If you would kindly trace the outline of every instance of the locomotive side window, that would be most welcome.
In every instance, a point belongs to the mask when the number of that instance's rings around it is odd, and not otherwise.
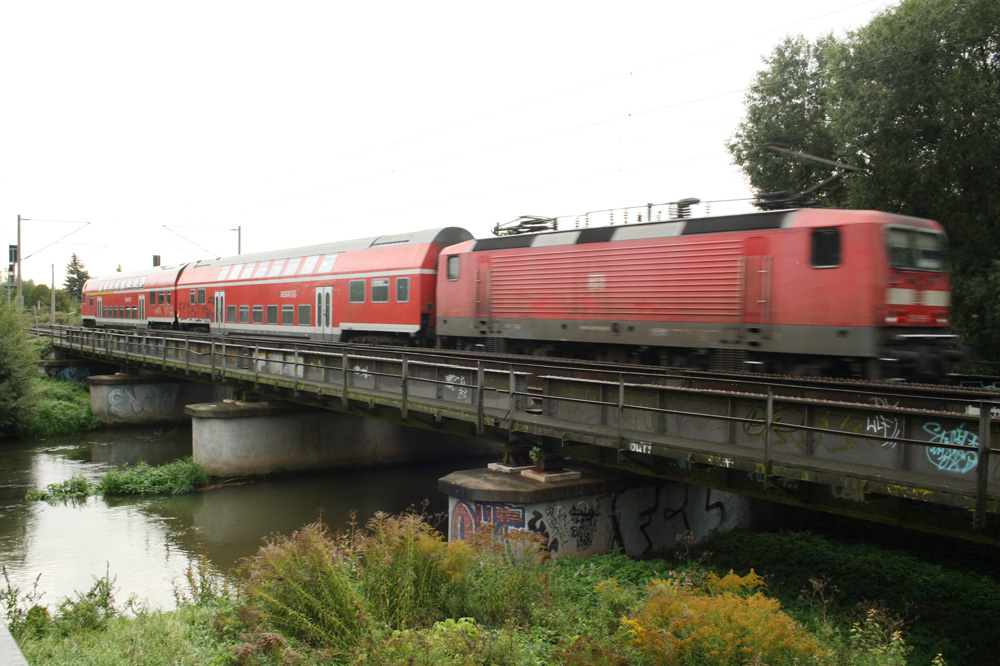
[[[384,303],[389,301],[389,278],[377,278],[372,280],[371,287],[371,299],[373,303]]]
[[[455,255],[447,257],[447,279],[450,281],[457,281],[460,276],[460,270],[459,257]]]
[[[352,303],[361,303],[365,302],[365,280],[351,280],[349,284],[349,301]]]
[[[253,310],[252,317],[253,315],[252,323],[257,324],[263,323],[263,306],[259,305],[254,305]]]
[[[266,311],[266,324],[278,324],[278,305],[268,305]]]
[[[942,234],[906,227],[887,227],[886,240],[890,263],[895,269],[940,272],[948,269],[948,253],[946,237]]]
[[[226,323],[237,323],[237,307],[234,305],[228,305],[226,311]]]
[[[402,303],[409,302],[409,294],[410,278],[406,277],[397,278],[396,285],[396,301]]]
[[[312,324],[311,315],[311,305],[305,304],[299,305],[298,314],[298,325],[305,325],[307,326]]]
[[[250,309],[248,305],[239,306],[239,323],[249,323]]]
[[[294,305],[283,305],[281,315],[281,325],[294,325]]]
[[[838,267],[841,262],[841,253],[840,230],[836,228],[819,228],[812,231],[812,267],[817,268],[831,268]]]

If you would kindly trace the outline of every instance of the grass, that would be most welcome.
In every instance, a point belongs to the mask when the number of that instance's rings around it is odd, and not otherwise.
[[[931,577],[906,553],[883,551],[874,570],[865,544],[843,544],[810,535],[740,533],[717,538],[709,547],[718,553],[704,562],[634,561],[617,554],[577,560],[550,560],[535,535],[516,533],[509,539],[485,530],[466,542],[448,543],[422,516],[409,512],[399,516],[378,515],[364,527],[352,525],[336,532],[317,522],[287,536],[275,536],[241,566],[235,588],[226,588],[204,559],[188,575],[189,593],[178,593],[179,610],[165,614],[132,608],[132,617],[110,601],[111,582],[105,577],[90,591],[47,611],[16,589],[0,594],[0,605],[29,662],[36,666],[52,664],[216,664],[258,666],[340,664],[438,666],[633,665],[740,666],[789,664],[835,666],[972,665],[992,663],[992,658],[952,642],[944,646],[945,658],[915,650],[908,642],[923,621],[886,610],[901,587],[916,598],[972,592],[970,585],[984,585],[981,596],[965,597],[993,618],[1000,603],[993,578],[951,570],[952,588],[937,592],[944,579]],[[834,587],[851,590],[850,573],[836,562],[868,567],[865,597],[859,603]],[[969,613],[950,618],[935,614],[932,627],[942,636],[953,635]],[[978,640],[987,647],[996,643],[998,630],[981,626]],[[754,559],[756,571],[738,566],[739,574],[724,568],[728,561]],[[818,585],[793,590],[808,575]]]

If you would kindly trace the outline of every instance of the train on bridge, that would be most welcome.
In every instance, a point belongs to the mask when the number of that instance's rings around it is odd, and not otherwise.
[[[867,377],[939,378],[962,353],[950,349],[950,282],[946,234],[935,221],[878,212],[810,208],[545,232],[476,239],[465,229],[450,227],[143,269],[90,279],[83,286],[82,316],[85,327],[164,329],[469,349],[719,369]]]

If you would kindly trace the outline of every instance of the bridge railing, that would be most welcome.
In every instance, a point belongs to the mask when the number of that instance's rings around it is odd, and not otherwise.
[[[559,427],[533,427],[533,433],[552,435],[561,428],[560,438],[618,449],[619,455],[639,462],[659,457],[744,472],[766,484],[820,483],[848,490],[859,499],[876,493],[973,509],[976,523],[983,526],[986,514],[1000,511],[1000,435],[1000,422],[991,416],[1000,412],[1000,403],[990,400],[935,398],[935,409],[904,406],[905,398],[890,393],[869,392],[863,400],[851,402],[783,394],[773,386],[739,387],[740,391],[656,385],[657,379],[641,383],[624,373],[615,381],[582,380],[558,376],[545,376],[544,415]]]
[[[553,374],[542,367],[533,372],[529,362],[499,369],[464,360],[429,359],[427,350],[380,352],[339,348],[331,351],[282,341],[248,343],[173,334],[70,329],[60,334],[58,344],[78,351],[162,371],[265,388],[292,396],[308,394],[313,402],[380,405],[399,410],[404,420],[416,412],[473,423],[480,434],[487,428],[530,433],[572,446],[589,445],[613,451],[618,460],[660,471],[666,466],[709,469],[719,475],[742,475],[766,488],[793,489],[816,483],[840,497],[865,502],[884,497],[908,499],[971,510],[976,526],[984,526],[987,514],[1000,514],[1000,451],[993,445],[1000,440],[1000,403],[990,400],[941,396],[914,398],[883,389],[814,390],[797,386],[709,379],[699,384],[683,378],[588,370],[585,378]]]

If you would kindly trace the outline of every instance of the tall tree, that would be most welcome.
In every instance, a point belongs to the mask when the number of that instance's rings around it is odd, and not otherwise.
[[[34,409],[37,401],[37,355],[27,338],[23,320],[14,304],[5,298],[0,298],[0,439],[20,434]]]
[[[827,193],[821,203],[850,208],[873,208],[934,219],[943,223],[951,238],[954,269],[954,313],[956,328],[987,357],[1000,361],[1000,263],[1000,146],[1000,3],[995,0],[904,0],[843,39],[826,37],[811,45],[801,38],[788,39],[777,47],[755,79],[746,98],[747,112],[728,147],[756,190],[804,190],[822,180],[815,167],[788,166],[788,160],[757,149],[763,142],[789,142],[806,151],[865,168],[866,174],[848,177],[841,186]]]
[[[64,285],[66,290],[73,299],[79,304],[84,283],[90,276],[75,253],[73,253],[70,262],[66,267],[67,276]]]

